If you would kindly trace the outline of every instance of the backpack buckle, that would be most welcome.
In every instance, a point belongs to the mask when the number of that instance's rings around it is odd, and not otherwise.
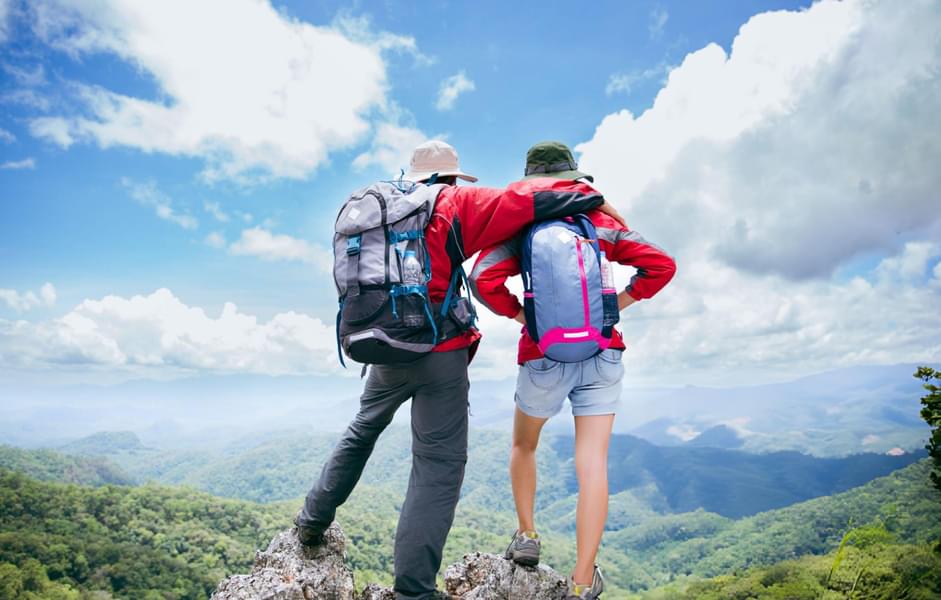
[[[348,238],[346,252],[347,256],[351,256],[359,254],[361,250],[361,234]]]

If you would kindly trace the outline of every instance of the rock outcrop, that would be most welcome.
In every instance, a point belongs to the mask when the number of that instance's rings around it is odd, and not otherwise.
[[[353,575],[345,561],[346,538],[335,522],[325,533],[325,544],[311,550],[300,544],[295,529],[286,530],[276,535],[266,550],[257,552],[251,574],[232,576],[221,582],[212,595],[211,600],[394,600],[393,591],[371,583],[359,593],[355,592]],[[438,594],[442,599],[474,600],[562,600],[565,590],[565,579],[548,567],[521,567],[494,554],[475,553],[464,556],[463,561],[449,566],[445,573],[446,594]]]
[[[247,575],[235,575],[221,582],[212,595],[211,600],[359,600],[355,594],[352,572],[345,562],[345,538],[338,525],[334,524],[325,532],[325,543],[311,550],[300,543],[295,529],[286,530],[275,536],[266,550],[257,552],[251,573]],[[371,596],[372,599],[378,600],[382,596]]]
[[[462,600],[563,600],[566,590],[566,580],[548,566],[523,567],[494,554],[475,553],[465,556],[463,561],[449,566],[445,573],[445,583],[448,594]]]

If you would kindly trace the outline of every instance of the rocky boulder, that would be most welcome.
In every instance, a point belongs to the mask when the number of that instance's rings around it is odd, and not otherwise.
[[[494,554],[475,553],[464,556],[463,562],[452,564],[445,570],[445,583],[448,594],[462,600],[560,600],[564,598],[566,590],[566,580],[551,568],[543,565],[536,567],[524,567]]]
[[[249,574],[231,576],[220,583],[210,600],[394,600],[394,592],[373,583],[366,586],[358,595],[355,591],[353,575],[345,561],[346,538],[335,522],[325,533],[325,544],[312,549],[300,545],[295,528],[276,535],[266,550],[257,552],[252,570]],[[494,554],[475,553],[464,556],[463,561],[449,566],[445,573],[446,594],[440,593],[439,598],[463,600],[562,600],[565,592],[565,579],[547,566],[523,567]]]

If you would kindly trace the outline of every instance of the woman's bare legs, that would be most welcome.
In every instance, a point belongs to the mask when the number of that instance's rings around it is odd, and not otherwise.
[[[515,411],[512,447],[510,459],[510,472],[512,487],[519,523],[519,531],[535,531],[534,520],[534,505],[537,476],[536,460],[535,456],[541,430],[547,419],[528,416],[517,407]]]
[[[575,416],[575,461],[579,490],[576,518],[577,561],[572,576],[575,582],[581,584],[590,584],[592,580],[594,565],[606,521],[608,504],[607,455],[615,415],[583,416]],[[517,500],[518,511],[521,503]]]

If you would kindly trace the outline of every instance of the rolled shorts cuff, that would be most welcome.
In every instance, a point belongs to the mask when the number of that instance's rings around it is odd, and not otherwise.
[[[515,395],[515,402],[520,411],[528,416],[536,418],[543,418],[547,419],[559,413],[562,408],[562,402],[548,408],[538,408],[529,406],[521,400],[520,396],[517,392]]]
[[[620,399],[613,402],[604,404],[593,404],[586,406],[573,406],[572,409],[573,417],[587,416],[616,415],[622,404]]]

